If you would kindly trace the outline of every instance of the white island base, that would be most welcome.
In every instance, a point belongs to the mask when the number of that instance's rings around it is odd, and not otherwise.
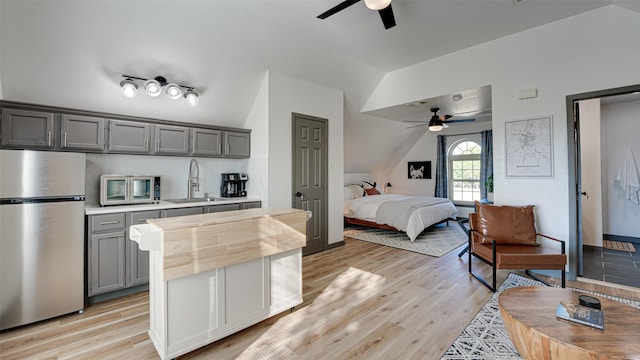
[[[296,306],[302,303],[302,263],[301,248],[306,242],[306,213],[300,210],[286,209],[297,212],[292,217],[290,213],[283,214],[281,209],[270,215],[268,209],[250,209],[223,213],[182,217],[182,226],[194,219],[198,226],[190,226],[188,232],[172,227],[179,218],[153,220],[152,224],[131,226],[131,239],[139,243],[142,250],[150,250],[150,325],[149,336],[161,359],[171,359],[201,347]],[[203,254],[215,247],[217,260]],[[220,217],[220,215],[238,213],[239,217]],[[230,230],[234,224],[240,227],[239,233]],[[246,230],[252,227],[256,229],[256,236]],[[235,262],[248,257],[255,257],[251,260]],[[221,251],[228,253],[224,256],[219,257]],[[186,257],[192,261],[185,265]],[[218,263],[226,266],[215,267]]]

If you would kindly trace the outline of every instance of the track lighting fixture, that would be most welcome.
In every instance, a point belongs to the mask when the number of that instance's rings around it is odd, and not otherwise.
[[[139,87],[135,80],[143,82],[144,90],[149,96],[156,97],[160,95],[165,87],[164,91],[169,98],[174,99],[179,99],[184,97],[190,106],[195,106],[199,103],[198,94],[194,87],[182,85],[175,83],[167,83],[167,80],[161,76],[157,76],[152,79],[148,79],[127,75],[121,75],[125,79],[120,82],[121,90],[122,93],[125,97],[130,98],[134,97]]]

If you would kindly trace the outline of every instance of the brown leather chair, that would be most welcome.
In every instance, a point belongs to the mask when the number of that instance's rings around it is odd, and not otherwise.
[[[529,270],[560,270],[562,287],[565,288],[565,266],[567,262],[565,251],[565,242],[536,232],[534,221],[533,206],[500,206],[476,203],[476,212],[469,215],[470,230],[469,235],[469,272],[477,279],[491,290],[496,292],[496,270],[501,269],[524,269],[527,275],[539,281],[545,282],[532,275]],[[491,285],[480,276],[472,271],[472,255],[492,266],[492,278]],[[560,243],[560,253],[556,250],[547,248],[538,243],[538,237],[543,237]]]

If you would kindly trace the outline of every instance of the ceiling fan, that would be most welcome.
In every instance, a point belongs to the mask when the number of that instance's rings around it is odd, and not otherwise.
[[[395,26],[396,24],[391,4],[391,0],[363,0],[368,8],[372,10],[377,10],[380,15],[382,21],[385,29],[389,29]],[[359,0],[345,0],[332,8],[317,16],[317,18],[321,19],[325,19],[330,16],[335,14],[361,1]]]
[[[447,114],[440,116],[437,114],[440,109],[436,107],[430,109],[433,114],[428,123],[424,122],[418,125],[407,127],[412,128],[427,125],[430,131],[440,131],[443,129],[448,127],[448,124],[457,123],[461,123],[474,122],[477,120],[474,118],[457,119],[449,120],[454,117],[467,114],[480,114],[491,110],[484,110],[468,112],[464,113],[452,114]],[[479,117],[487,116],[490,114],[484,114]],[[414,121],[407,121],[410,122],[416,122]]]

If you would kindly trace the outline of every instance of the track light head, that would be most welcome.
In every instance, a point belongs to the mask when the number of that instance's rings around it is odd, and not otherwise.
[[[198,96],[198,92],[193,89],[189,89],[185,92],[184,96],[189,106],[195,106],[197,105],[199,101]]]
[[[147,80],[144,84],[145,90],[149,96],[155,97],[159,96],[162,91],[161,88],[160,82],[154,79],[150,79],[152,80]]]
[[[166,86],[166,87],[165,91],[168,97],[172,99],[178,99],[182,97],[183,93],[182,89],[176,84],[175,83],[171,83]]]
[[[122,93],[125,97],[130,98],[134,97],[137,91],[138,87],[138,85],[130,78],[126,78],[120,82],[121,90]]]

